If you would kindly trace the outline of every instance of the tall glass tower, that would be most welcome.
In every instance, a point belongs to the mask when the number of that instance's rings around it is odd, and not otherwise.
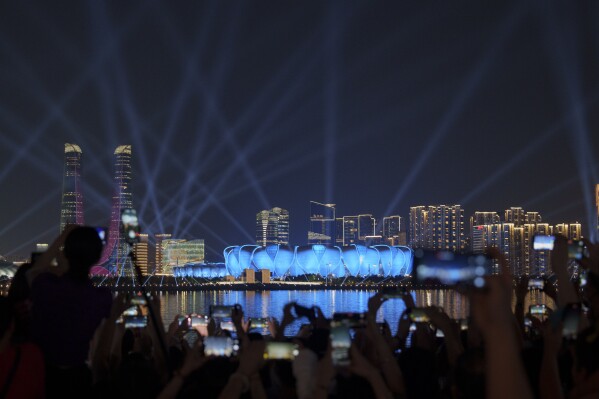
[[[127,262],[127,256],[129,252],[129,248],[120,232],[121,209],[132,208],[132,194],[130,189],[131,177],[131,145],[120,145],[114,150],[115,160],[115,190],[113,196],[111,219],[110,236],[115,238],[114,243],[114,247],[112,253],[111,266],[114,265],[116,273],[121,274],[122,268]]]
[[[67,224],[74,224],[81,225],[84,223],[83,210],[83,198],[80,184],[82,151],[78,145],[69,143],[64,143],[64,162],[63,185],[63,190],[61,208],[60,233],[62,232]]]

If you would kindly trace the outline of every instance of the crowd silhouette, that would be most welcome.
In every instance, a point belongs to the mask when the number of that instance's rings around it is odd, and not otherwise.
[[[488,250],[500,265],[500,274],[486,277],[485,288],[460,291],[470,301],[470,317],[466,323],[451,319],[440,307],[417,308],[409,291],[400,295],[407,309],[398,320],[387,320],[398,325],[394,337],[387,323],[376,323],[376,313],[388,296],[379,291],[369,299],[367,312],[360,318],[328,320],[318,307],[306,308],[290,302],[284,307],[282,320],[266,320],[267,333],[257,333],[239,305],[228,309],[233,328],[227,329],[213,318],[199,319],[182,314],[164,324],[160,317],[159,295],[120,294],[114,296],[106,289],[94,287],[87,273],[100,257],[103,245],[94,228],[69,226],[34,264],[21,265],[13,280],[7,297],[0,297],[0,398],[300,398],[498,398],[574,399],[599,397],[599,245],[586,241],[587,255],[578,261],[585,284],[568,274],[568,242],[558,235],[550,258],[554,274],[545,279],[544,292],[556,302],[551,314],[532,314],[523,306],[529,291],[528,277],[515,279],[509,274],[510,266],[497,250]],[[306,321],[296,336],[288,336],[285,331],[297,318]],[[410,316],[418,312],[423,315],[421,322]]]

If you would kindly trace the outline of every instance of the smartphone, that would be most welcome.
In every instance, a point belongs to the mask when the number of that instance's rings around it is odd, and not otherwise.
[[[200,335],[195,329],[191,329],[191,330],[186,331],[183,336],[183,338],[187,343],[189,347],[194,347],[200,336]]]
[[[131,208],[127,208],[122,210],[121,215],[121,226],[122,232],[126,242],[131,245],[136,244],[139,240],[139,236],[140,230],[139,223],[137,215],[136,210]]]
[[[528,282],[528,289],[533,290],[533,289],[542,290],[544,289],[545,281],[542,279],[538,279],[530,278]]]
[[[139,308],[136,306],[132,306],[123,311],[122,316],[138,316],[140,312],[139,313]]]
[[[214,318],[229,318],[232,316],[233,306],[215,305],[211,305],[210,308],[210,316]]]
[[[105,227],[94,227],[98,235],[102,242],[103,246],[105,246],[107,241],[108,233],[108,229]]]
[[[583,241],[577,240],[568,240],[568,255],[569,259],[580,260],[587,256],[587,250],[585,245]]]
[[[395,287],[388,287],[384,288],[382,292],[383,294],[383,298],[388,299],[402,298],[404,296],[408,294],[408,290],[405,287],[399,286]]]
[[[147,316],[124,316],[123,318],[124,326],[126,329],[133,328],[145,328],[147,325]]]
[[[484,288],[486,284],[484,278],[492,273],[492,262],[490,258],[483,254],[460,254],[450,251],[432,251],[417,249],[414,254],[414,266],[416,281],[423,283],[436,284],[440,284],[452,286],[464,286],[478,288]]]
[[[555,236],[551,235],[535,235],[533,241],[533,249],[537,251],[552,251],[554,247]]]
[[[411,321],[415,323],[426,323],[430,322],[430,318],[425,313],[424,309],[420,308],[414,308],[410,310],[409,316]]]
[[[250,327],[253,329],[261,329],[268,328],[269,319],[267,318],[250,318]]]
[[[436,332],[436,337],[439,338],[443,338],[445,337],[443,331],[439,329],[437,329]]]
[[[576,339],[580,320],[581,312],[581,306],[578,304],[572,303],[567,305],[563,310],[562,319],[563,330],[562,331],[563,337],[567,339]]]
[[[532,305],[529,307],[529,311],[530,315],[535,316],[536,316],[542,319],[548,316],[549,312],[547,306],[543,304],[535,304],[537,305]]]
[[[137,294],[131,298],[130,303],[133,305],[147,306],[147,302],[145,297],[142,295],[137,295]]]
[[[232,321],[222,321],[221,320],[220,325],[221,330],[224,330],[232,332],[236,332],[235,326],[234,325]]]
[[[204,337],[204,352],[206,356],[230,357],[236,354],[239,349],[238,343],[229,337],[212,336]]]
[[[293,360],[299,353],[297,345],[292,343],[286,342],[277,342],[271,341],[266,343],[264,354],[264,360]]]
[[[366,326],[366,313],[342,312],[337,312],[333,314],[333,321],[332,325],[337,326],[342,326],[340,325],[346,326],[350,328],[360,328]]]
[[[308,320],[312,321],[316,318],[315,311],[314,307],[309,308],[295,303],[294,307],[297,317],[304,317],[308,318]]]
[[[332,356],[333,364],[337,366],[347,366],[350,364],[349,351],[351,344],[351,339],[349,331],[349,327],[345,326],[336,326],[331,328],[330,337],[331,335],[331,340]]]
[[[193,314],[189,316],[189,327],[207,326],[209,321],[209,320],[208,316],[206,316],[195,314]]]

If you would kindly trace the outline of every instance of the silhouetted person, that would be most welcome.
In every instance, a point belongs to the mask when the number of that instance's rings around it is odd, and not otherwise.
[[[102,250],[102,243],[95,229],[90,227],[69,227],[35,263],[28,275],[31,284],[32,306],[32,336],[39,345],[45,357],[47,376],[47,393],[49,397],[81,396],[87,394],[91,386],[91,373],[85,362],[88,357],[90,341],[103,318],[109,315],[112,299],[110,292],[93,286],[88,276],[89,270],[100,258]],[[54,259],[58,261],[58,266],[51,266]]]

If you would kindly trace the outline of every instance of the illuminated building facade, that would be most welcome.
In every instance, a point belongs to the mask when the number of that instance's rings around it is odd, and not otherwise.
[[[161,242],[161,273],[172,276],[174,267],[184,266],[185,264],[192,263],[200,263],[204,262],[205,251],[203,239],[192,240],[174,239],[171,238],[165,239]]]
[[[460,205],[433,205],[424,207],[426,206],[411,207],[410,212],[410,222],[411,242],[412,248],[420,248],[432,250],[449,250],[457,252],[464,252],[466,245],[466,241],[464,223],[464,211]]]
[[[406,245],[405,238],[405,232],[403,231],[402,218],[397,215],[391,216],[383,217],[382,237],[385,244],[393,246],[398,245]]]
[[[82,153],[81,149],[78,145],[69,143],[64,143],[64,162],[63,183],[61,208],[60,229],[61,233],[67,224],[84,225],[83,206],[83,198],[80,181],[81,175],[81,163]]]
[[[342,245],[346,245],[345,246],[359,243],[359,221],[358,216],[343,216],[343,240]]]
[[[227,276],[227,270],[224,263],[205,263],[201,262],[199,263],[188,263],[183,266],[176,267],[178,266],[173,267],[173,275],[176,277],[183,277],[206,278],[210,279],[215,278],[222,278]]]
[[[376,245],[369,247],[361,245],[353,245],[340,247],[317,244],[293,247],[276,245],[264,247],[253,245],[233,246],[225,248],[224,252],[225,264],[228,274],[238,277],[246,270],[269,270],[273,278],[283,278],[287,276],[299,276],[307,274],[316,274],[322,276],[340,277],[351,276],[403,276],[410,275],[412,271],[413,252],[410,248],[401,246],[395,247],[384,245]]]
[[[308,244],[317,244],[334,245],[336,240],[335,225],[336,221],[335,214],[335,204],[324,204],[310,200],[310,229],[308,232]]]
[[[162,267],[162,243],[163,241],[171,238],[171,234],[163,233],[154,235],[155,241],[155,245],[154,268],[154,273],[159,274],[163,274]]]
[[[139,234],[139,242],[133,245],[133,252],[135,256],[137,264],[140,268],[142,275],[147,275],[151,273],[149,266],[149,247],[148,234]]]
[[[337,217],[335,220],[335,233],[336,238],[335,242],[337,246],[341,246],[344,245],[344,238],[343,240],[344,234],[344,224],[343,217]]]
[[[289,212],[281,208],[275,207],[270,210],[264,210],[257,213],[256,218],[256,241],[258,245],[265,246],[272,244],[276,244],[287,245],[289,242]]]

